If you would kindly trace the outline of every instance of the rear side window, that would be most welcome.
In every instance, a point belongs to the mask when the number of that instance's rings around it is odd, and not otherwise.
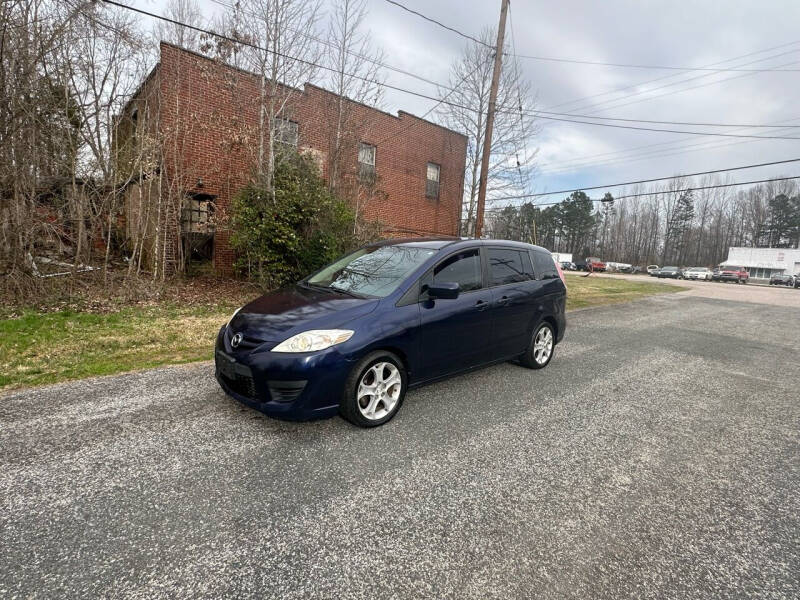
[[[531,280],[533,276],[529,257],[527,257],[527,252],[523,252],[515,249],[495,248],[488,248],[490,281],[490,285],[494,286]]]
[[[558,272],[554,260],[550,254],[533,250],[531,253],[534,263],[534,269],[537,274],[537,279],[541,280],[559,278]]]
[[[480,289],[482,285],[481,263],[479,249],[475,248],[457,253],[449,257],[437,265],[434,269],[433,274],[433,278],[436,283],[447,282],[454,282],[458,283],[462,292]]]

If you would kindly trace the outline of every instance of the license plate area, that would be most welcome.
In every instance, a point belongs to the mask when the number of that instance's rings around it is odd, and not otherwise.
[[[238,364],[234,358],[219,350],[216,353],[216,366],[218,374],[223,375],[230,379],[235,379],[237,374],[237,367],[244,366]]]
[[[255,399],[257,395],[251,369],[245,365],[239,363],[232,357],[224,352],[216,350],[215,360],[217,376],[234,392],[250,399]]]

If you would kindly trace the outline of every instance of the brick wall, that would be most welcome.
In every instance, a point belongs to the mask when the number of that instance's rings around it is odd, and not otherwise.
[[[217,209],[222,217],[228,212],[231,199],[250,179],[257,158],[260,81],[257,76],[162,42],[160,69],[160,128],[164,141],[165,194],[198,191],[216,196]],[[357,173],[358,142],[362,141],[376,146],[376,173],[381,194],[359,199],[359,204],[366,219],[382,221],[388,236],[429,235],[458,235],[467,140],[464,136],[401,111],[398,117],[349,100],[344,103],[348,136],[339,170],[344,181],[353,181]],[[306,84],[303,90],[281,87],[285,108],[281,115],[298,123],[299,147],[312,149],[320,161],[325,178],[331,169],[331,150],[335,148],[338,96],[311,84]],[[215,241],[214,266],[221,273],[230,273],[234,257],[229,244],[229,232],[218,226]],[[439,199],[426,198],[425,187],[427,162],[441,165]]]

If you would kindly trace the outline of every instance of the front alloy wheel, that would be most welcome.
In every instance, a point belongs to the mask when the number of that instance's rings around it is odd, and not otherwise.
[[[364,427],[372,427],[386,423],[397,413],[403,401],[407,386],[407,375],[402,362],[397,356],[387,351],[376,351],[365,357],[354,367],[347,379],[340,407],[341,414],[354,424]]]
[[[398,368],[390,362],[378,362],[369,368],[362,376],[358,386],[357,397],[357,405],[360,412],[365,418],[372,420],[380,420],[391,412],[399,400],[402,386],[402,382]]]
[[[528,350],[521,358],[521,363],[528,368],[537,369],[543,368],[549,364],[554,352],[555,339],[554,330],[549,322],[542,322],[536,329],[532,337],[531,345]]]

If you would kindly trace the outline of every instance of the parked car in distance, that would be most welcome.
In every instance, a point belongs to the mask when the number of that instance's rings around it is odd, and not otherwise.
[[[560,264],[562,269],[566,271],[576,271],[577,269],[575,264],[571,262],[567,261],[562,261]]]
[[[216,378],[224,391],[242,403],[272,416],[300,420],[331,416],[338,413],[360,427],[383,425],[397,413],[408,389],[486,365],[513,359],[532,369],[546,368],[565,332],[566,287],[561,270],[549,252],[537,246],[511,241],[420,238],[387,240],[365,246],[298,282],[260,297],[237,310],[217,336],[215,352]]]
[[[588,271],[588,267],[586,261],[584,260],[579,260],[572,263],[574,264],[577,271]]]
[[[666,266],[661,268],[658,272],[657,277],[660,278],[666,278],[683,279],[683,271],[679,267],[675,266]]]
[[[795,277],[787,273],[776,273],[771,276],[769,280],[769,285],[782,285],[786,286],[791,287],[795,285]]]
[[[596,271],[606,271],[606,265],[600,258],[594,257],[586,257],[585,261],[587,266],[587,270]]]
[[[657,272],[659,271],[660,267],[657,265],[648,265],[646,268],[646,272],[651,276],[657,276]]]
[[[692,267],[685,271],[684,272],[684,279],[690,279],[707,281],[711,281],[712,276],[712,272],[710,269],[703,267]]]
[[[800,288],[800,273],[798,273],[794,275],[794,288]]]
[[[737,266],[729,266],[720,266],[717,276],[716,275],[717,280],[725,282],[731,281],[745,284],[748,282],[749,276],[748,272],[741,267]],[[712,274],[712,279],[714,278]]]
[[[607,272],[611,272],[630,273],[632,268],[633,268],[631,264],[627,263],[612,262],[608,261],[605,263]]]

